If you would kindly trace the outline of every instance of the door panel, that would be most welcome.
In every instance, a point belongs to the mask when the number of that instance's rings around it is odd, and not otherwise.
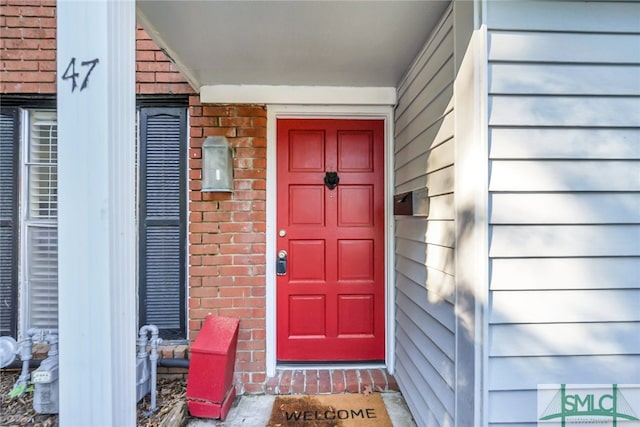
[[[324,226],[324,215],[325,211],[324,202],[324,186],[316,185],[317,186],[305,185],[293,185],[289,187],[289,196],[290,216],[289,221],[290,225]]]
[[[289,257],[288,266],[289,284],[296,284],[303,286],[311,282],[324,283],[326,280],[326,263],[325,261],[326,247],[324,240],[289,240]],[[295,259],[295,263],[290,262],[291,259]]]
[[[338,214],[339,214],[338,223],[339,227],[359,226],[368,227],[373,227],[373,210],[370,208],[373,206],[374,198],[373,186],[359,186],[354,185],[347,187],[337,187],[339,207]]]
[[[279,361],[352,361],[384,359],[385,314],[384,215],[384,124],[382,120],[315,120],[284,119],[277,122],[278,148],[278,230],[277,251],[287,251],[287,273],[277,277],[277,356]],[[324,182],[326,172],[338,172],[339,184],[331,190]]]

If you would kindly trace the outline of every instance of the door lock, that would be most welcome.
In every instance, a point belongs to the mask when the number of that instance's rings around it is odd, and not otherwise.
[[[282,276],[287,274],[287,252],[284,250],[280,250],[278,253],[278,258],[276,262],[276,275]]]

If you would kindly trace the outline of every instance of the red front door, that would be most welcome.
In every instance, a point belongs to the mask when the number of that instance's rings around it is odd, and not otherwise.
[[[277,252],[286,251],[286,273],[282,261],[277,279],[277,358],[281,361],[356,361],[384,359],[385,331],[384,184],[384,122],[380,120],[355,120],[281,119],[277,121],[277,186],[278,190],[277,215]]]

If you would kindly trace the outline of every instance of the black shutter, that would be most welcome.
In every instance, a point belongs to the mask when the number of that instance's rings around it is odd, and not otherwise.
[[[17,314],[18,266],[18,182],[19,112],[18,108],[8,107],[2,107],[0,113],[0,336],[17,336]]]
[[[186,273],[186,138],[186,108],[141,108],[140,113],[141,156],[140,165],[140,237],[140,279],[139,283],[140,325],[153,324],[159,327],[161,337],[165,339],[186,339]]]

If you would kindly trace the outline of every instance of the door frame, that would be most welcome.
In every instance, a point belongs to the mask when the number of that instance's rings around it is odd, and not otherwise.
[[[265,251],[266,269],[266,289],[265,293],[266,303],[266,373],[268,377],[275,376],[277,367],[276,346],[276,278],[275,269],[277,234],[276,226],[277,212],[277,119],[282,118],[317,119],[375,119],[384,121],[384,169],[385,231],[385,263],[386,267],[385,280],[385,368],[393,376],[395,364],[395,271],[393,201],[393,135],[394,131],[393,114],[393,105],[279,105],[267,105],[267,154],[266,213],[266,247]],[[313,363],[308,365],[318,367],[318,364]]]

